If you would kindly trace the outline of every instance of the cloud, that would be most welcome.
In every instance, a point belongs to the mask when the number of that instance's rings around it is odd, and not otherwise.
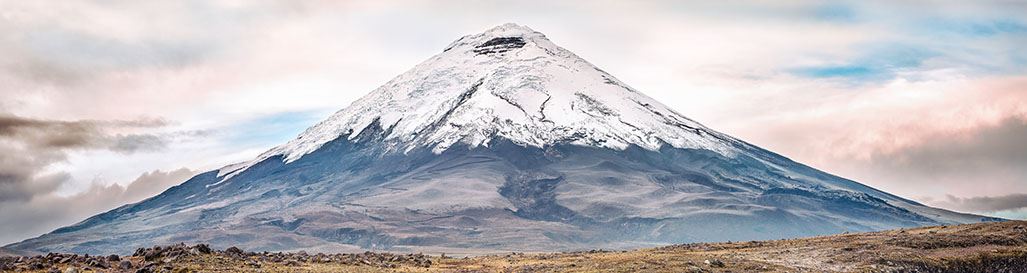
[[[1027,145],[1022,144],[1027,137],[1027,94],[1023,88],[1027,82],[1024,76],[969,77],[942,73],[934,75],[922,73],[930,78],[920,81],[895,80],[879,86],[869,85],[843,88],[831,83],[816,81],[797,83],[778,78],[763,79],[763,86],[743,91],[727,91],[733,107],[722,110],[731,115],[718,119],[728,121],[714,127],[817,168],[902,196],[943,198],[948,194],[962,197],[973,196],[999,196],[1014,193],[1027,193]],[[729,102],[707,102],[713,104],[729,104]]]
[[[944,200],[933,202],[932,204],[942,207],[965,211],[980,212],[988,212],[1015,211],[1027,208],[1027,194],[1010,194],[999,196],[983,196],[966,198],[962,198],[950,195]]]
[[[53,172],[48,169],[52,164],[66,160],[67,152],[78,150],[107,150],[123,153],[160,150],[165,147],[166,141],[163,137],[149,134],[115,134],[110,131],[140,128],[149,128],[165,126],[167,121],[153,119],[98,121],[94,120],[72,121],[63,121],[27,118],[0,113],[0,202],[11,201],[29,201],[35,196],[51,193],[71,178],[68,174],[60,171]]]
[[[153,196],[170,187],[179,184],[196,173],[186,168],[169,171],[147,171],[128,184],[106,183],[98,176],[84,190],[68,194],[61,193],[59,189],[70,184],[80,183],[69,173],[54,166],[66,162],[73,155],[98,151],[107,151],[126,156],[138,153],[163,151],[172,143],[198,137],[206,137],[217,133],[210,130],[193,130],[157,132],[173,123],[163,119],[143,118],[131,120],[86,120],[68,121],[22,117],[0,112],[0,209],[3,219],[0,223],[0,244],[9,243],[48,232],[56,228],[72,224],[92,215]],[[275,118],[277,126],[294,126],[299,119],[309,119],[310,113],[296,113]],[[105,165],[105,169],[112,169],[111,165]]]
[[[972,128],[948,132],[936,132],[906,146],[888,151],[880,151],[867,161],[857,161],[865,173],[877,180],[900,185],[908,195],[929,193],[935,196],[945,194],[946,200],[939,202],[926,201],[930,204],[959,211],[992,214],[1002,211],[1021,209],[1027,206],[1027,183],[1027,169],[1022,168],[1027,165],[1027,117],[1014,115],[1005,117],[993,124],[984,123]],[[961,198],[954,195],[977,197]]]
[[[127,128],[149,128],[166,126],[168,122],[158,119],[120,120],[106,121],[85,120],[79,121],[62,121],[26,118],[8,114],[0,113],[0,138],[15,142],[19,142],[35,149],[59,150],[64,149],[110,149],[125,152],[132,152],[138,149],[158,150],[166,144],[162,139],[153,135],[127,134],[110,134],[106,131]]]
[[[137,134],[133,135],[116,135],[114,143],[109,147],[113,151],[124,153],[132,153],[138,151],[158,151],[167,146],[166,140],[161,137],[154,135],[142,135]]]
[[[105,185],[96,179],[83,191],[68,195],[59,193],[60,187],[78,183],[71,174],[53,166],[67,161],[71,154],[94,151],[108,151],[123,155],[130,155],[141,152],[162,151],[173,140],[205,135],[206,131],[189,131],[162,133],[137,132],[165,128],[171,122],[161,119],[110,120],[86,120],[70,121],[30,118],[0,113],[0,207],[4,220],[0,222],[0,244],[7,243],[41,234],[124,204],[142,200],[184,181],[195,173],[185,168],[166,172],[160,171],[146,172],[125,186],[115,183]]]
[[[37,194],[53,192],[62,184],[69,180],[69,175],[63,172],[51,173],[41,173],[46,167],[53,163],[64,159],[64,154],[51,151],[32,151],[6,145],[0,145],[0,180],[0,202],[11,201],[27,201]]]
[[[1014,170],[1027,165],[1027,117],[1009,116],[993,125],[984,125],[961,132],[942,133],[931,136],[923,142],[883,155],[878,155],[878,164],[885,164],[929,177],[938,177],[953,176],[971,178],[967,173],[974,175],[985,173],[994,173],[995,170],[984,172],[992,168]],[[1027,170],[1022,170],[1022,178],[1027,177]],[[968,170],[982,170],[977,172],[968,172]]]
[[[5,219],[18,219],[12,221],[4,220],[0,226],[0,244],[12,243],[22,239],[40,235],[62,226],[66,226],[101,212],[109,210],[128,203],[134,203],[155,195],[167,189],[184,181],[196,173],[185,168],[166,172],[157,170],[144,173],[126,186],[115,184],[106,186],[94,183],[86,191],[68,196],[60,196],[52,192],[36,196],[30,200],[12,200],[0,201],[0,211],[4,212]]]

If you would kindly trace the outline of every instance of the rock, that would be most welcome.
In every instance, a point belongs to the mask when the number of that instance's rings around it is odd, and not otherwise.
[[[197,244],[194,248],[198,250],[200,253],[205,254],[209,254],[212,252],[210,248],[207,244]]]
[[[724,267],[725,265],[723,262],[717,259],[714,259],[710,260],[705,260],[704,263],[712,267]]]
[[[119,268],[122,269],[129,269],[133,267],[131,262],[127,260],[124,260],[119,263]]]
[[[245,253],[239,248],[234,246],[232,246],[225,250],[225,253],[230,255],[241,256]]]
[[[107,256],[107,260],[112,262],[116,262],[121,260],[119,256],[117,255],[112,254],[112,255]]]
[[[69,267],[64,270],[64,273],[79,273],[79,270],[75,267]]]
[[[95,259],[90,259],[88,263],[87,264],[93,267],[95,267],[101,269],[106,269],[110,267],[108,263],[103,259],[99,259],[93,258]]]

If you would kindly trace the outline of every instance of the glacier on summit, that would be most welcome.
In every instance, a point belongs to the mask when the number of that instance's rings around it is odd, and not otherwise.
[[[420,146],[431,146],[437,154],[460,141],[477,147],[496,137],[535,147],[564,143],[620,149],[633,144],[654,151],[666,144],[678,148],[694,148],[729,153],[729,137],[708,129],[629,87],[615,78],[567,50],[555,45],[542,34],[524,26],[505,24],[476,35],[465,36],[446,47],[444,51],[393,79],[356,102],[302,133],[299,137],[256,158],[250,165],[276,155],[284,155],[287,161],[292,161],[315,150],[325,143],[345,134],[354,136],[373,122],[378,122],[391,130],[384,140],[396,150],[407,150]]]
[[[857,231],[998,220],[928,207],[809,167],[711,129],[689,119],[636,90],[527,27],[508,23],[455,41],[438,54],[393,79],[287,142],[249,161],[203,173],[155,197],[109,211],[45,235],[7,246],[17,250],[45,252],[127,252],[138,247],[177,242],[204,242],[219,247],[235,245],[254,251],[314,250],[332,251],[386,250],[467,253],[623,248],[705,241],[773,239]]]

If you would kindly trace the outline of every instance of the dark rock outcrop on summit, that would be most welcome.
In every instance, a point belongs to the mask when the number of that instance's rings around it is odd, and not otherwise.
[[[480,54],[484,54],[501,53],[509,51],[513,49],[520,48],[527,44],[522,38],[518,37],[499,37],[490,40],[480,45],[476,46],[473,52]]]

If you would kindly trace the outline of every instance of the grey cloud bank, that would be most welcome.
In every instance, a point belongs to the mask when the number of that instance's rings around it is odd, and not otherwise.
[[[6,221],[0,227],[0,244],[12,243],[26,238],[43,234],[61,226],[69,225],[93,215],[98,212],[112,209],[125,204],[137,202],[157,194],[172,186],[176,185],[195,174],[192,170],[185,169],[167,171],[155,171],[144,173],[126,186],[115,184],[107,186],[93,184],[87,191],[68,196],[60,196],[49,192],[42,194],[38,193],[29,200],[8,200],[0,201],[0,210],[7,219],[18,219],[15,221]]]
[[[165,147],[165,140],[153,135],[125,134],[110,134],[107,130],[129,127],[162,127],[166,122],[159,120],[108,121],[59,121],[27,118],[4,114],[0,114],[0,202],[9,201],[22,201],[31,200],[34,196],[52,192],[69,178],[67,174],[62,172],[47,172],[47,168],[52,164],[66,159],[66,152],[73,150],[88,149],[110,150],[125,153],[130,153],[142,150],[153,151]]]
[[[943,206],[957,208],[968,211],[991,212],[1019,210],[1027,207],[1027,194],[1010,194],[1010,195],[986,197],[978,197],[962,198],[950,195],[945,199],[934,203]]]
[[[69,152],[87,150],[106,150],[123,154],[158,151],[165,148],[168,142],[167,137],[151,134],[115,133],[111,131],[161,127],[166,126],[168,122],[161,119],[65,121],[29,118],[0,113],[0,209],[5,219],[0,227],[0,242],[9,242],[29,236],[43,233],[61,225],[65,225],[102,210],[109,209],[128,202],[134,202],[155,194],[187,178],[192,172],[186,169],[167,172],[156,171],[144,174],[126,187],[115,184],[107,186],[93,184],[87,191],[68,196],[61,196],[57,192],[60,187],[74,181],[67,172],[51,170],[54,164],[65,162]]]

